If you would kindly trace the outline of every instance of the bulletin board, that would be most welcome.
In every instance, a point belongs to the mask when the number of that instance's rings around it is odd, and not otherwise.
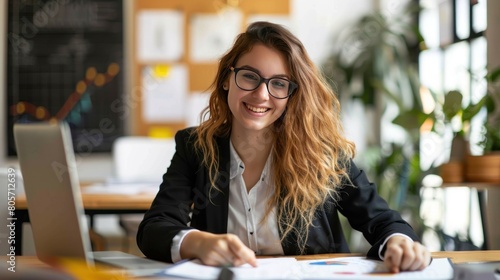
[[[216,74],[219,58],[234,41],[237,34],[244,31],[248,22],[268,18],[276,18],[279,24],[279,18],[287,19],[290,13],[290,0],[216,0],[212,1],[204,0],[142,0],[134,2],[133,13],[133,38],[132,81],[128,101],[131,112],[131,134],[158,137],[172,137],[176,131],[191,125],[189,118],[199,119],[199,111],[191,112],[192,108],[208,105],[208,92]]]

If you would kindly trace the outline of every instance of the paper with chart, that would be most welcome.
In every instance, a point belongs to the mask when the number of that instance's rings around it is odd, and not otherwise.
[[[307,261],[298,261],[299,272],[298,270],[299,279],[334,279],[338,278],[347,279],[412,279],[444,280],[453,278],[453,269],[450,262],[447,258],[434,259],[429,267],[421,271],[404,272],[398,273],[390,273],[381,261],[370,260],[363,257],[348,257],[344,258],[338,258],[321,260]]]
[[[369,279],[416,279],[441,280],[452,279],[453,275],[453,269],[448,258],[442,258],[434,259],[429,267],[422,271],[406,272],[402,272],[397,274],[389,273],[381,261],[369,260],[363,257],[346,257],[344,258],[339,258],[304,261],[298,261],[294,258],[272,258],[258,259],[258,266],[254,268],[249,265],[244,265],[240,267],[231,268],[235,275],[235,279]],[[163,274],[171,276],[177,276],[195,279],[217,279],[220,272],[221,268],[202,265],[198,260],[184,262],[167,269]]]

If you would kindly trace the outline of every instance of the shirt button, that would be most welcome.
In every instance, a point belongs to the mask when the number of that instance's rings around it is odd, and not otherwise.
[[[253,232],[250,232],[251,235],[253,235]]]

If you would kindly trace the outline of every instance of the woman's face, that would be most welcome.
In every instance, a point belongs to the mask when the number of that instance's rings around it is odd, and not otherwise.
[[[262,131],[267,129],[284,113],[289,98],[282,99],[278,99],[271,96],[265,83],[261,83],[255,90],[249,91],[243,90],[239,88],[235,81],[235,72],[233,71],[224,85],[228,90],[228,104],[233,116],[232,128],[233,132],[237,132],[248,133]],[[266,79],[273,78],[284,78],[289,79],[290,75],[286,65],[286,61],[283,55],[274,49],[265,46],[261,44],[256,44],[249,52],[241,56],[234,67],[251,70]]]

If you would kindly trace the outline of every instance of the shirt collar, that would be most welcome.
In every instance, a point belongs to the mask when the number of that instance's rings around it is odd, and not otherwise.
[[[232,179],[238,175],[241,175],[243,172],[245,167],[243,162],[240,158],[235,149],[232,143],[232,141],[230,141],[230,179]]]
[[[237,176],[242,174],[245,169],[245,165],[244,163],[239,156],[234,147],[232,143],[232,141],[230,141],[230,179],[232,179]],[[271,158],[272,158],[271,153],[270,153],[266,161],[265,167],[264,168],[262,172],[261,179],[264,179],[264,181],[268,182],[269,178],[268,174],[269,174]]]

